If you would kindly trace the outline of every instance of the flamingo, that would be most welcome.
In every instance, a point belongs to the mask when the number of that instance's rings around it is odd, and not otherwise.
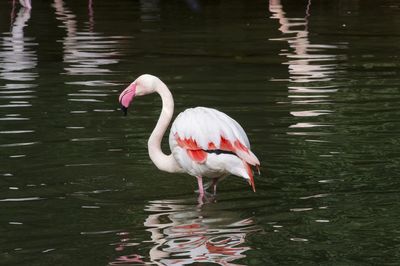
[[[240,124],[224,113],[212,108],[200,107],[190,108],[180,113],[172,124],[169,136],[170,155],[164,154],[161,148],[161,141],[171,121],[174,110],[174,102],[172,94],[166,85],[156,76],[145,74],[140,76],[125,89],[119,96],[121,107],[125,115],[134,98],[157,92],[162,97],[162,110],[156,125],[148,140],[148,149],[149,157],[158,169],[171,173],[186,173],[197,178],[199,198],[203,198],[208,187],[212,182],[213,191],[215,197],[218,182],[231,174],[246,179],[255,193],[255,188],[252,167],[254,167],[259,171],[260,162],[250,148],[250,144],[247,136]],[[213,180],[203,187],[203,177]]]

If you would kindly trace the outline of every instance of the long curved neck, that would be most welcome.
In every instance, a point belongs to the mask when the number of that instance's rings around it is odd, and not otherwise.
[[[173,98],[171,93],[165,84],[161,81],[156,83],[155,91],[161,96],[162,102],[162,110],[160,116],[156,125],[148,141],[148,149],[149,155],[154,164],[161,170],[168,172],[179,172],[181,169],[174,158],[173,158],[172,154],[168,155],[164,154],[161,148],[161,142],[164,135],[172,118],[174,109],[174,103]]]

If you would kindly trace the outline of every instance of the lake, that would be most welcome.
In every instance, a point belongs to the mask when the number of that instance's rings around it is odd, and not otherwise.
[[[16,0],[0,2],[0,254],[0,264],[9,265],[352,265],[399,265],[400,173],[400,3],[394,0],[371,1],[349,0],[319,1],[314,0],[226,1],[93,0],[85,1],[33,1],[33,10],[23,9]],[[158,171],[147,155],[147,140],[160,114],[162,100],[156,95],[136,99],[127,117],[120,112],[118,94],[142,73],[156,74],[169,86],[175,98],[175,115],[189,107],[206,106],[225,112],[239,122],[248,134],[254,152],[261,161],[261,175],[255,177],[256,194],[242,178],[230,176],[219,185],[215,202],[202,205],[197,202],[196,179],[186,174],[171,174]],[[166,153],[169,149],[166,136],[162,147]]]

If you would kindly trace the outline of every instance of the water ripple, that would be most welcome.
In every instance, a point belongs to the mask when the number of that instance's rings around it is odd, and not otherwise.
[[[10,36],[4,36],[2,39],[2,43],[0,53],[0,78],[4,80],[15,81],[32,81],[38,76],[37,73],[33,72],[37,64],[37,57],[35,51],[30,50],[32,47],[37,45],[32,38],[24,37],[24,30],[30,18],[30,10],[21,8],[12,26]]]
[[[32,201],[42,200],[45,198],[35,197],[28,197],[26,198],[12,198],[0,199],[0,202],[15,202]]]
[[[63,44],[64,50],[64,62],[68,65],[64,69],[66,75],[75,76],[79,76],[83,75],[88,76],[101,76],[115,74],[115,71],[111,71],[108,66],[119,62],[120,53],[116,48],[121,42],[132,37],[120,36],[103,36],[99,33],[93,32],[91,27],[87,32],[86,30],[82,31],[78,29],[78,25],[76,17],[63,1],[57,0],[53,5],[56,11],[56,19],[60,21],[66,31],[66,37],[59,41]],[[91,81],[68,82],[68,84],[96,86],[102,82],[98,80]]]
[[[342,74],[344,69],[343,62],[347,61],[347,56],[340,52],[349,48],[346,43],[327,44],[321,43],[311,43],[309,38],[310,34],[310,28],[309,21],[311,1],[309,1],[304,13],[304,17],[289,17],[285,11],[282,2],[278,0],[276,1],[270,1],[269,9],[272,15],[272,19],[278,20],[280,25],[279,30],[282,36],[275,38],[270,38],[270,41],[286,42],[289,49],[283,48],[280,56],[284,57],[288,61],[281,63],[288,66],[288,71],[289,79],[283,80],[272,80],[280,82],[284,81],[288,83],[288,101],[279,101],[279,103],[289,105],[288,108],[296,109],[289,112],[295,118],[293,124],[288,128],[293,129],[299,128],[334,127],[334,123],[327,123],[324,116],[328,116],[334,112],[333,108],[335,103],[331,98],[339,91],[340,87],[333,81]],[[309,135],[327,135],[326,132],[303,132],[291,131],[287,134],[300,136]],[[315,119],[324,119],[324,122],[316,122]],[[324,109],[320,109],[323,104]],[[329,104],[333,107],[328,108]],[[311,117],[314,121],[310,121]]]
[[[35,88],[37,87],[36,80],[39,76],[37,72],[37,63],[38,59],[36,50],[38,45],[34,38],[26,36],[25,32],[31,17],[31,11],[21,7],[16,14],[13,8],[11,16],[13,19],[11,25],[11,31],[4,33],[0,36],[0,81],[2,81],[0,88],[0,110],[2,113],[2,117],[0,117],[1,127],[0,133],[3,137],[0,143],[1,148],[11,148],[10,151],[18,150],[18,153],[9,154],[7,149],[5,156],[9,162],[4,165],[8,168],[13,168],[17,158],[22,160],[27,155],[25,150],[41,142],[32,140],[31,137],[37,134],[30,134],[36,132],[32,125],[26,123],[32,119],[21,113],[33,114],[26,111],[33,108],[33,103],[37,98]],[[30,198],[12,198],[0,200],[4,202],[23,201],[30,201],[43,199],[38,197]],[[15,186],[11,186],[9,190],[14,190]],[[21,165],[16,167],[20,169]]]
[[[16,134],[29,133],[36,132],[33,130],[10,130],[8,131],[0,131],[0,134]]]
[[[18,143],[4,144],[0,144],[0,147],[12,147],[27,146],[38,144],[40,142],[20,142],[22,143]]]

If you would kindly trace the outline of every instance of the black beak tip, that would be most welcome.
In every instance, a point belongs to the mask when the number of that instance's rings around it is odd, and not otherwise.
[[[123,112],[125,117],[127,114],[127,110],[129,109],[121,105],[121,109]]]

